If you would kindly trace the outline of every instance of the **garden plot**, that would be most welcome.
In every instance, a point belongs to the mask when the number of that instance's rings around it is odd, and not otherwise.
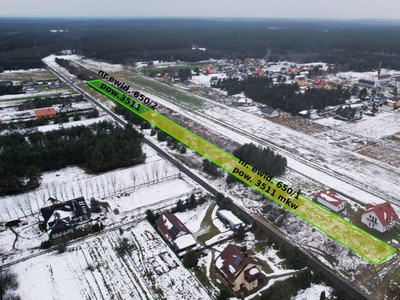
[[[184,268],[181,262],[161,238],[155,230],[147,221],[143,221],[134,226],[129,233],[137,246],[141,250],[132,252],[133,261],[139,266],[142,274],[147,274],[153,285],[154,290],[159,291],[159,295],[167,299],[175,300],[184,299],[211,299],[206,290],[188,270]],[[124,232],[125,237],[129,232]]]
[[[22,299],[142,299],[154,299],[152,291],[129,257],[119,256],[114,250],[118,242],[115,233],[107,233],[106,235],[88,240],[62,254],[45,254],[15,265],[12,270],[17,273],[20,282],[20,286],[17,292],[21,295]]]
[[[15,70],[7,70],[2,73],[0,73],[0,81],[21,81],[28,80],[32,79],[36,81],[45,80],[51,80],[57,78],[52,72],[46,69],[40,69],[36,68],[38,69]]]

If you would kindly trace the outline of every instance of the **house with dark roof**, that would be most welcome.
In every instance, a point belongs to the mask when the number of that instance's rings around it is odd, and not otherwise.
[[[41,213],[39,217],[39,227],[43,230],[49,232],[49,236],[54,239],[59,237],[73,232],[73,228],[85,222],[90,221],[90,211],[83,197],[61,202],[51,198],[53,205],[43,207],[40,209]]]
[[[383,233],[391,229],[395,224],[395,222],[398,218],[398,216],[389,202],[385,202],[377,205],[369,204],[367,206],[367,210],[362,213],[361,221],[367,225],[368,227],[373,228]]]
[[[229,244],[217,257],[214,262],[217,277],[224,282],[225,285],[235,292],[245,289],[251,291],[259,286],[259,281],[262,277],[262,265],[255,257],[254,251],[237,245]]]
[[[272,118],[279,117],[279,112],[276,110],[270,107],[266,107],[268,106],[265,107],[261,109],[263,110],[261,110],[267,117]]]
[[[189,230],[174,214],[165,213],[159,217],[155,222],[157,229],[178,253],[179,252],[183,251],[196,245],[196,241]]]
[[[322,190],[317,195],[317,201],[324,206],[336,212],[337,212],[343,209],[347,201],[341,196],[334,191],[330,191]]]

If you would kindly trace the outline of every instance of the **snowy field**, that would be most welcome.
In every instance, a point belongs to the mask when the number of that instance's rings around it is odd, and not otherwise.
[[[221,73],[216,73],[218,74],[211,74],[207,75],[201,74],[198,76],[192,76],[192,79],[189,80],[193,82],[197,85],[203,87],[209,87],[211,86],[211,82],[210,81],[212,77],[218,77],[218,79],[223,79],[228,77],[226,75]]]
[[[64,95],[69,94],[73,94],[74,93],[70,90],[66,89],[56,89],[52,90],[34,93],[27,93],[11,95],[6,95],[0,96],[0,101],[4,101],[14,99],[20,99],[33,97],[46,96],[63,94]]]
[[[314,122],[322,125],[331,127],[349,134],[354,134],[359,136],[363,136],[367,138],[374,139],[379,139],[385,136],[394,134],[400,130],[400,111],[394,112],[382,112],[374,117],[370,116],[363,116],[363,119],[354,123],[350,122],[346,122],[332,118],[332,117],[316,120]]]
[[[146,220],[136,224],[131,228],[125,228],[122,237],[116,231],[108,232],[96,237],[92,237],[67,248],[67,252],[62,254],[50,253],[35,257],[11,267],[11,270],[17,273],[20,285],[17,291],[23,300],[48,299],[122,299],[157,299],[161,298],[173,300],[188,299],[211,299],[204,288],[200,285],[196,278],[187,270],[154,229]],[[122,238],[127,238],[132,247],[131,254],[119,255],[115,250]]]

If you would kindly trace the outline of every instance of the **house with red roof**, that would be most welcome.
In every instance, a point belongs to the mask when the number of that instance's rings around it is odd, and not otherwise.
[[[319,80],[319,79],[313,82],[313,86],[316,88],[323,88],[325,84],[325,81],[323,80]]]
[[[52,108],[48,108],[38,109],[34,111],[36,118],[47,117],[52,117],[56,116],[56,112],[55,108],[51,107]]]
[[[322,190],[317,195],[317,201],[324,206],[335,212],[339,212],[340,210],[344,209],[345,204],[347,201],[342,197],[334,191],[330,191]]]
[[[290,67],[289,69],[289,73],[296,74],[300,71],[299,70],[297,67]]]
[[[174,214],[165,213],[159,217],[155,222],[157,230],[158,230],[177,252],[180,252],[195,246],[197,244],[190,231]]]
[[[398,218],[398,216],[389,202],[385,202],[377,205],[369,204],[367,205],[367,209],[362,215],[361,221],[367,225],[368,227],[373,228],[383,233],[391,229],[395,224],[395,222]]]
[[[245,289],[250,291],[258,287],[260,279],[262,278],[262,265],[255,257],[254,251],[237,245],[229,244],[214,261],[216,273],[217,277],[224,282],[225,285],[235,292]]]

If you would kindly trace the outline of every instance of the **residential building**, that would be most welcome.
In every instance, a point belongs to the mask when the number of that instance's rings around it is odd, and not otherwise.
[[[381,75],[377,76],[377,82],[381,84],[385,84],[391,81],[392,76],[390,75]]]
[[[183,251],[196,245],[196,242],[188,228],[174,215],[169,213],[165,213],[159,217],[155,222],[157,229],[163,236],[171,245],[177,252]]]
[[[48,83],[48,87],[53,88],[57,88],[61,85],[56,81],[51,81]]]
[[[270,107],[265,107],[261,110],[267,117],[272,118],[279,117],[279,115],[280,115],[278,111]]]
[[[298,75],[300,76],[296,76],[294,80],[294,82],[298,84],[300,86],[306,85],[306,77],[304,76]]]
[[[84,222],[90,221],[90,211],[83,197],[80,197],[75,199],[62,202],[56,200],[52,205],[41,208],[41,216],[39,216],[39,226],[42,230],[49,231],[49,236],[54,239],[73,232],[73,228]]]
[[[385,202],[377,205],[371,204],[366,205],[367,210],[362,213],[361,221],[367,225],[368,227],[376,229],[382,233],[387,231],[391,229],[395,224],[395,222],[398,218],[398,216],[394,210],[389,202]]]
[[[232,228],[230,229],[236,230],[240,227],[245,225],[246,224],[242,221],[231,212],[232,211],[226,210],[218,210],[217,212],[217,216],[225,223],[229,225]]]
[[[34,111],[36,118],[45,117],[52,117],[56,116],[56,109],[52,107],[50,108],[48,108],[38,109]]]
[[[323,88],[325,85],[325,81],[321,79],[321,81],[319,78],[317,81],[316,79],[313,83],[313,86],[316,88]]]
[[[36,87],[31,87],[27,88],[24,88],[24,92],[27,93],[36,93],[38,92],[38,88]]]
[[[239,106],[249,106],[253,105],[253,100],[249,98],[242,97],[238,97],[236,98],[231,101],[232,103],[232,105]]]
[[[379,83],[374,81],[375,80],[359,79],[358,81],[358,85],[365,87],[376,88],[380,86],[380,84]]]
[[[229,244],[214,261],[216,273],[216,276],[223,281],[225,285],[235,292],[245,289],[251,291],[259,286],[259,281],[262,277],[262,265],[255,257],[255,253],[251,250],[247,250],[246,247],[236,246],[238,245]]]
[[[340,211],[340,210],[344,209],[347,200],[346,200],[335,192],[336,191],[329,191],[321,190],[317,195],[317,201],[324,206],[336,212]]]
[[[12,81],[0,81],[0,86],[12,86],[13,85]]]

